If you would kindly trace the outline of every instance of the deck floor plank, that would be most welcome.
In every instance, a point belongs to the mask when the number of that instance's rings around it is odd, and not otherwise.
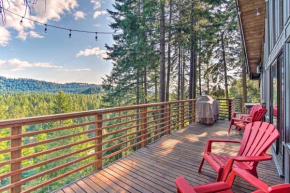
[[[62,188],[62,191],[66,193],[74,193],[73,188],[72,190],[69,186],[65,186],[67,187]]]
[[[77,181],[76,183],[70,184],[70,188],[76,193],[85,193],[85,192],[77,183],[80,181],[82,180]]]
[[[206,125],[194,123],[183,129],[164,137],[153,143],[149,144],[146,148],[142,148],[135,152],[80,180],[66,186],[61,189],[62,192],[83,192],[94,193],[91,191],[100,192],[115,192],[122,193],[129,192],[133,193],[142,192],[176,192],[176,188],[174,182],[178,176],[184,176],[188,182],[192,185],[202,184],[215,182],[216,174],[206,161],[200,174],[197,172],[207,140],[210,138],[217,138],[237,140],[242,140],[242,133],[234,130],[232,130],[230,138],[227,133],[229,121],[220,121],[212,125]],[[260,179],[269,185],[279,184],[285,182],[278,175],[274,162],[272,160],[259,163],[258,168],[258,174]],[[239,148],[239,144],[214,143],[212,151],[224,155],[235,155]],[[252,186],[237,176],[233,188],[234,192],[246,193],[256,190]]]

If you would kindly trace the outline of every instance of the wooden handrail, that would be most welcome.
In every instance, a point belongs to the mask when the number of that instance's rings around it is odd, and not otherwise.
[[[0,187],[0,191],[10,190],[11,193],[29,192],[46,186],[53,182],[57,182],[78,171],[86,171],[90,172],[101,169],[104,165],[118,159],[118,155],[130,153],[141,147],[145,147],[149,143],[151,143],[161,137],[186,126],[190,123],[195,121],[195,99],[137,105],[96,110],[25,118],[0,121],[0,129],[6,129],[7,136],[0,136],[0,141],[6,142],[11,146],[4,149],[0,149],[0,155],[9,154],[11,156],[4,156],[7,160],[1,160],[0,167],[6,168],[10,165],[10,170],[2,172],[0,176],[0,180],[7,179],[11,180],[2,187]],[[227,109],[225,112],[229,117],[233,111],[234,103],[234,99],[219,99],[222,103],[226,102]],[[52,178],[35,185],[29,186],[29,181],[42,177],[48,175],[52,175]],[[43,146],[41,151],[23,151],[29,149],[36,149],[39,145]],[[32,160],[37,160],[31,166],[26,163]],[[35,130],[27,129],[31,126],[39,128],[39,130]],[[77,165],[73,168],[68,170],[64,170],[73,164]],[[54,136],[49,138],[44,137],[35,138],[42,135],[45,136]],[[33,175],[26,176],[32,170],[34,170]],[[50,163],[55,163],[55,167],[49,167]],[[58,176],[50,174],[57,171]],[[26,172],[25,178],[21,178],[24,172]],[[39,140],[26,140],[31,138]],[[62,140],[67,140],[63,144]]]
[[[122,111],[126,111],[140,109],[146,107],[162,106],[162,105],[178,103],[182,102],[195,101],[195,99],[190,99],[186,100],[175,101],[165,102],[153,103],[147,104],[135,105],[119,107],[110,108],[102,109],[87,111],[68,113],[49,115],[32,117],[13,119],[0,121],[0,128],[6,128],[15,126],[19,126],[36,124],[48,122],[54,122],[56,121],[69,119],[78,118],[90,116],[94,116],[97,114],[103,114],[114,113]]]

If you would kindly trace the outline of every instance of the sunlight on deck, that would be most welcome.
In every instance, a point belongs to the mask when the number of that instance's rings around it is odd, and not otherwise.
[[[206,162],[201,173],[196,172],[200,163],[206,143],[208,138],[223,138],[237,140],[241,140],[242,133],[234,130],[230,136],[227,135],[228,121],[220,121],[211,126],[194,123],[183,129],[169,135],[163,137],[158,141],[138,150],[134,153],[129,155],[98,171],[78,181],[68,185],[57,191],[58,193],[71,192],[71,191],[84,193],[89,192],[176,192],[176,188],[174,182],[178,176],[184,176],[191,185],[202,184],[214,182],[216,178],[216,174]],[[278,175],[273,161],[266,161],[258,164],[258,173],[261,180],[270,185],[282,183],[284,182]],[[239,144],[214,143],[213,152],[223,154],[235,155],[239,148]],[[244,181],[239,179],[235,181],[233,188],[234,192],[245,193],[251,192],[255,189]]]

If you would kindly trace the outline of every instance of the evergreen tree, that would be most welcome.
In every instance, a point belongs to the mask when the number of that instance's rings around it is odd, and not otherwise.
[[[54,104],[53,110],[55,114],[66,113],[64,112],[69,112],[71,107],[70,106],[70,102],[69,104],[68,98],[64,92],[61,89],[58,93],[56,98]]]

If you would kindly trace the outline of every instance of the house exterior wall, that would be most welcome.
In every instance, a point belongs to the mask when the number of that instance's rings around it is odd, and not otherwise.
[[[263,67],[262,72],[260,77],[261,101],[265,103],[268,110],[272,109],[271,104],[271,66],[277,61],[277,57],[282,53],[283,54],[284,68],[284,74],[283,79],[286,86],[284,88],[284,100],[283,104],[284,108],[284,116],[279,118],[285,119],[284,120],[285,127],[282,139],[283,143],[283,162],[282,166],[278,170],[280,174],[284,176],[286,182],[290,182],[290,115],[290,0],[266,0],[267,6],[266,4],[265,27],[264,43],[263,62]],[[266,121],[271,122],[271,111],[268,111],[266,117]],[[273,154],[275,157],[275,150],[273,150]],[[277,163],[278,168],[279,168],[279,164]]]

